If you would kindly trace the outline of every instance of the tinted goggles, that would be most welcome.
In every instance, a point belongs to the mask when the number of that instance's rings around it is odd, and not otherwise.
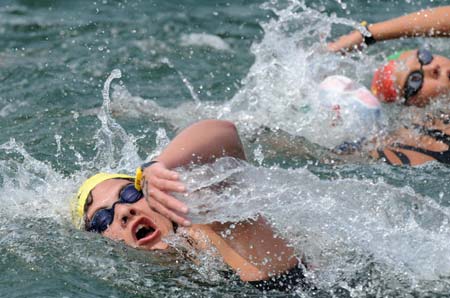
[[[136,202],[143,197],[143,193],[135,189],[134,184],[128,184],[120,191],[119,195],[119,199],[109,208],[100,209],[95,212],[90,222],[86,226],[86,230],[88,231],[100,233],[104,232],[114,220],[114,211],[115,205],[121,203],[131,204]]]
[[[424,81],[424,77],[423,66],[431,63],[433,59],[433,55],[429,50],[423,49],[419,49],[417,52],[417,57],[420,64],[420,70],[412,71],[408,76],[405,83],[404,90],[405,104],[408,105],[409,98],[417,94],[421,90]]]

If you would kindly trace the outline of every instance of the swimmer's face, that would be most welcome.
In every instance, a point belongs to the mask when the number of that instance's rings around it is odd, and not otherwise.
[[[433,59],[431,63],[423,66],[424,79],[422,87],[418,93],[408,99],[408,104],[422,107],[428,104],[430,100],[440,95],[450,93],[450,59],[437,55],[433,55]],[[400,95],[404,96],[404,88],[408,75],[413,71],[420,70],[420,64],[417,57],[417,49],[403,53],[398,59],[396,65],[395,77],[398,90],[401,90]]]
[[[151,209],[143,197],[136,202],[131,204],[121,203],[115,205],[114,210],[114,220],[102,234],[106,237],[118,241],[123,241],[128,245],[134,247],[148,250],[167,249],[168,245],[164,242],[162,242],[162,238],[173,231],[173,226],[171,221],[165,217]],[[121,179],[109,179],[97,185],[91,192],[92,202],[88,207],[86,214],[89,223],[96,211],[104,208],[110,208],[114,203],[118,201],[120,191],[132,181]]]

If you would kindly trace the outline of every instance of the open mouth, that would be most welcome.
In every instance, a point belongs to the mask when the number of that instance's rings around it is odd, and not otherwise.
[[[140,218],[134,225],[132,231],[134,232],[134,236],[139,246],[144,245],[150,244],[156,239],[160,236],[161,232],[160,231],[149,218]]]
[[[154,233],[155,231],[155,229],[149,226],[147,226],[143,224],[139,224],[137,228],[136,235],[137,240],[140,240]]]

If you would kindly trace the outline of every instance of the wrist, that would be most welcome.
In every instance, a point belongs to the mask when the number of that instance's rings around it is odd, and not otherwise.
[[[365,30],[365,31],[358,29],[362,37],[362,43],[363,43],[367,46],[369,46],[374,44],[377,42],[372,33],[369,29],[369,26],[367,22],[366,21],[362,21],[360,24]]]
[[[139,191],[143,190],[142,189],[141,183],[143,178],[143,173],[145,169],[149,167],[158,162],[157,160],[152,160],[152,161],[144,163],[136,169],[135,179],[134,184],[135,188]]]

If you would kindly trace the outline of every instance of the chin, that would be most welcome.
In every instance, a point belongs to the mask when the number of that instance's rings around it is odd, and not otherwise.
[[[170,248],[170,246],[166,243],[162,241],[159,242],[153,245],[149,246],[136,246],[137,249],[147,250],[151,251],[156,250],[166,250]]]
[[[162,242],[160,242],[155,245],[151,247],[151,250],[166,250],[170,247],[169,246],[167,243],[160,241]]]

